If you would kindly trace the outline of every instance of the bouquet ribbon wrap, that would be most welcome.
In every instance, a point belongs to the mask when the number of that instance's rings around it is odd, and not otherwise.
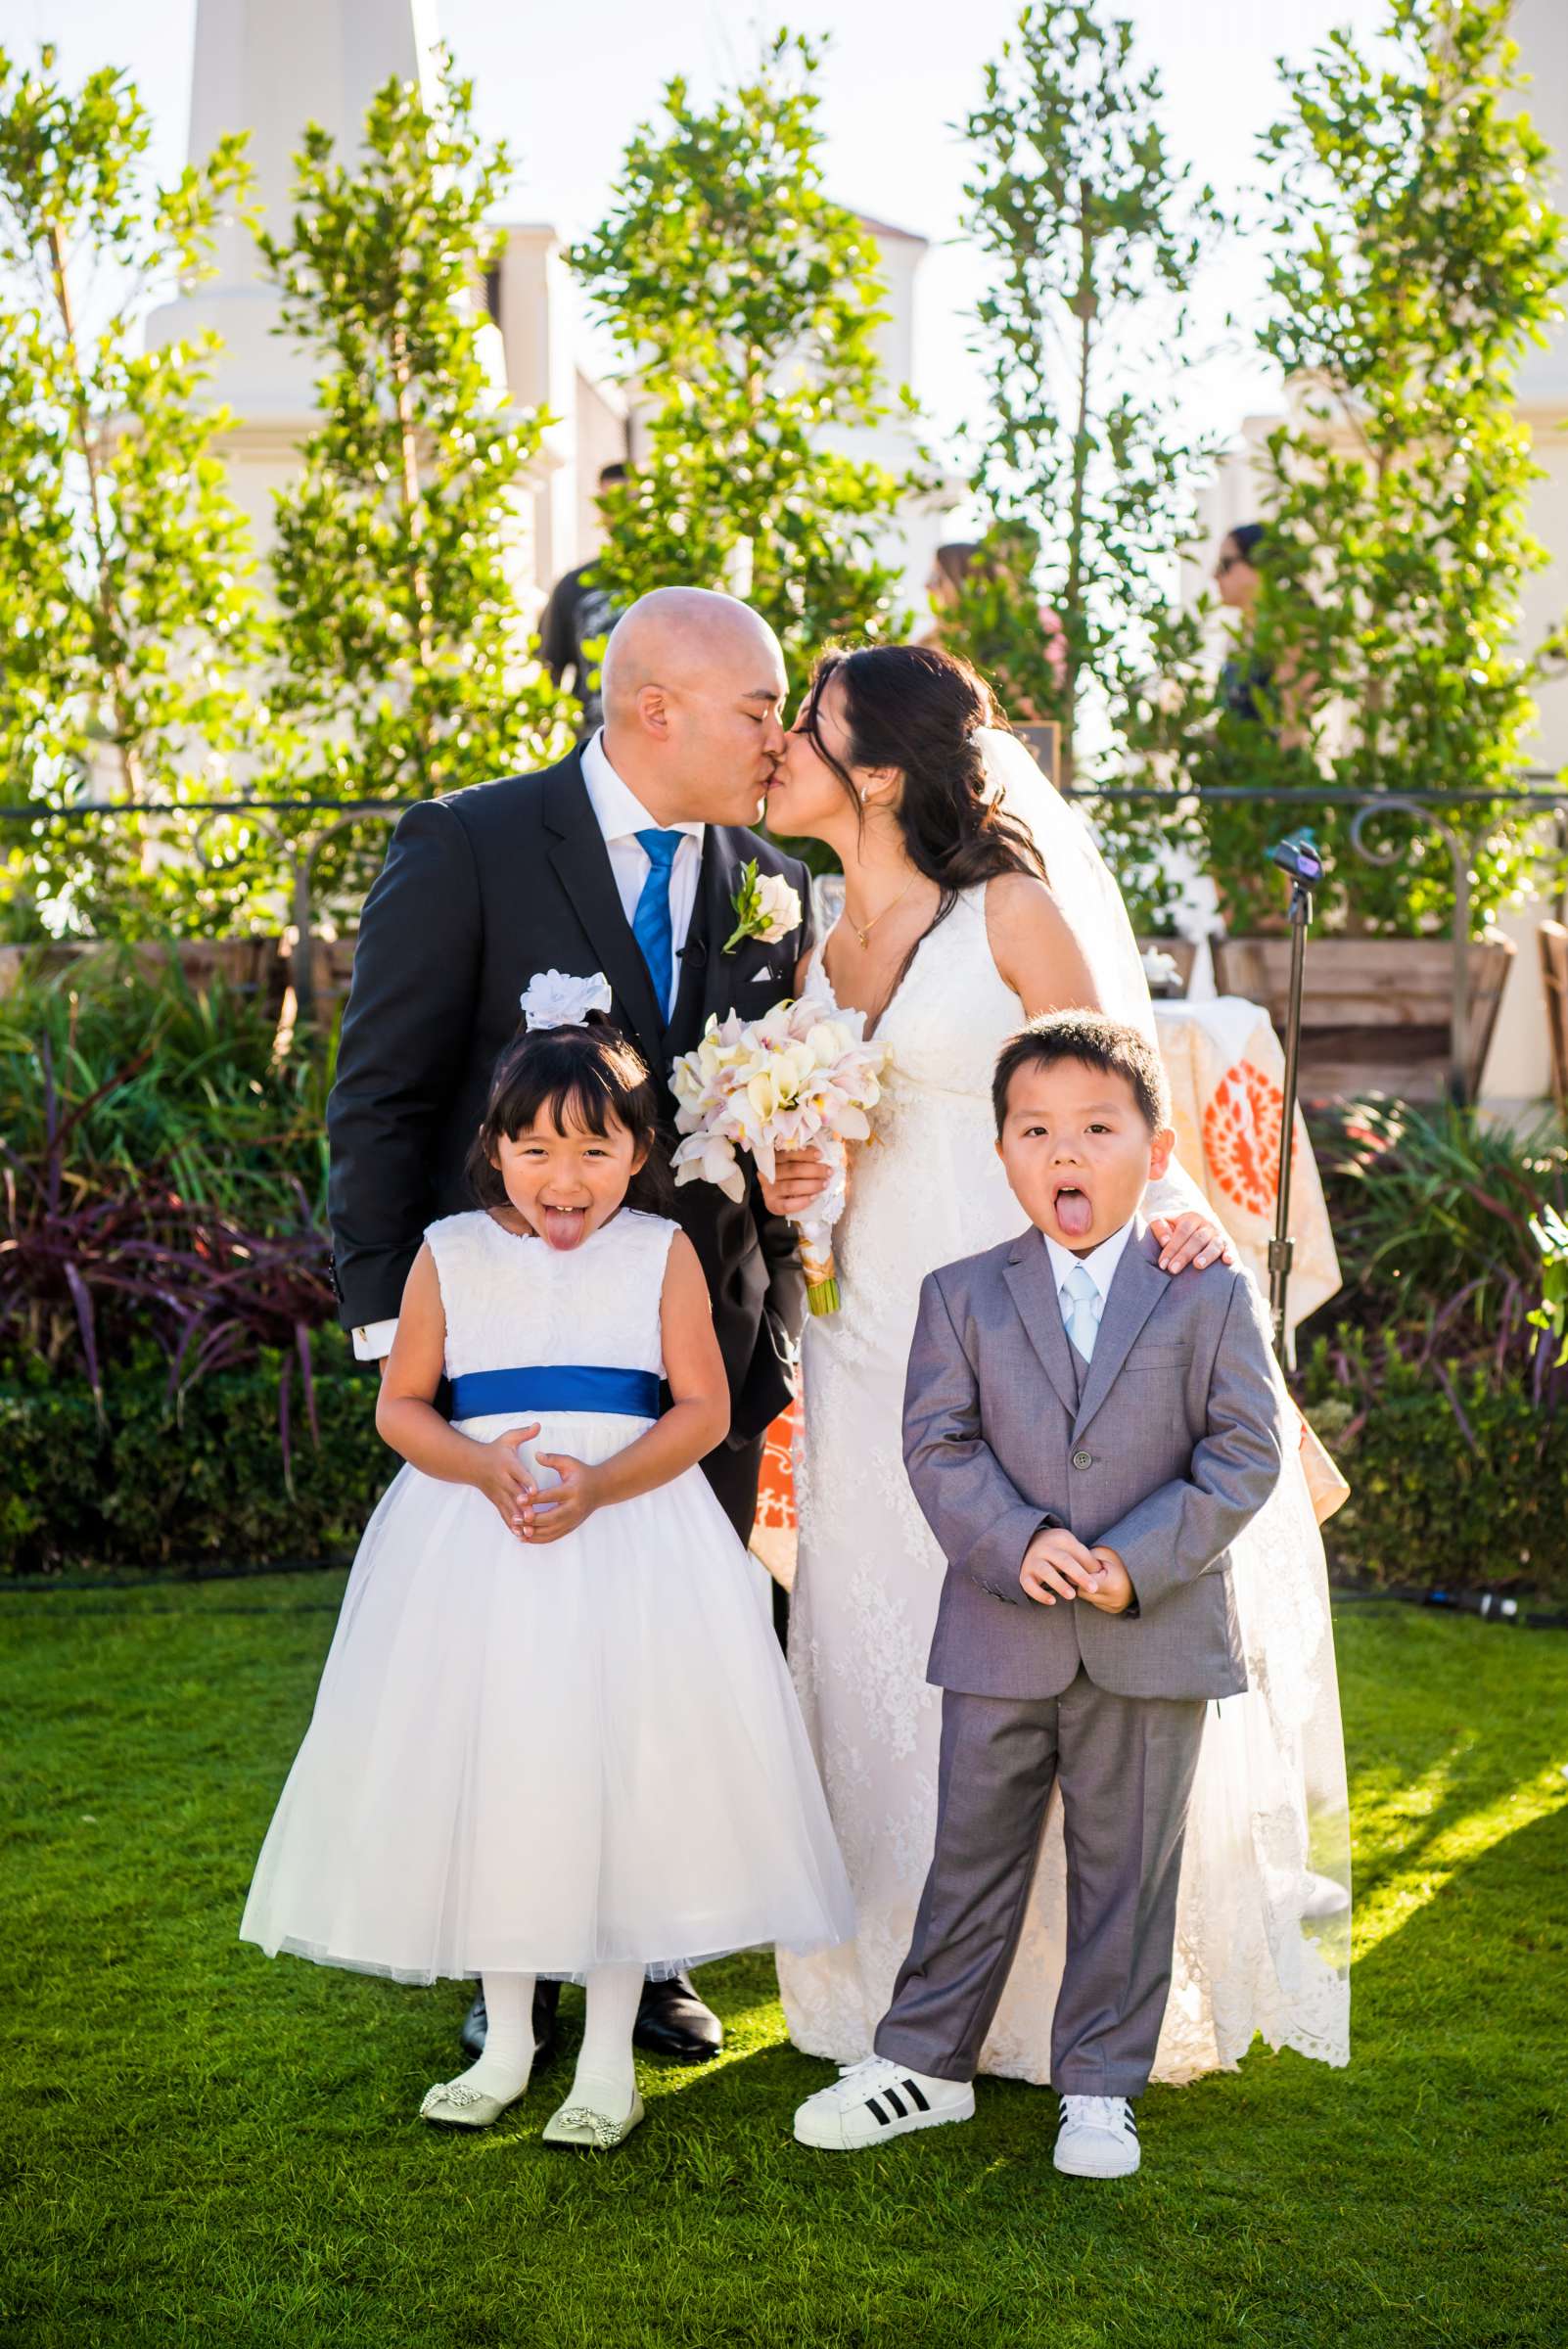
[[[827,1186],[814,1202],[808,1215],[796,1221],[809,1312],[816,1316],[839,1311],[841,1297],[832,1245],[832,1232],[848,1202],[848,1158],[845,1145],[834,1136],[819,1136],[814,1146],[828,1163],[831,1171]]]

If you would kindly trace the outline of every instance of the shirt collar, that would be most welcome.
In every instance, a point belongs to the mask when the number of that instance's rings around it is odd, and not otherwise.
[[[633,837],[638,831],[652,829],[677,830],[702,844],[705,827],[701,821],[684,821],[662,828],[614,768],[605,750],[602,730],[596,730],[582,748],[580,758],[583,781],[598,824],[607,843]]]
[[[1103,1306],[1108,1298],[1114,1276],[1133,1228],[1133,1219],[1130,1219],[1122,1227],[1096,1246],[1086,1257],[1078,1257],[1049,1234],[1041,1232],[1058,1294],[1074,1268],[1082,1265],[1094,1282]]]

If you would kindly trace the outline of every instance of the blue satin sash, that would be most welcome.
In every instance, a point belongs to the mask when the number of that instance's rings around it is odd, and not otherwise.
[[[546,1412],[586,1412],[652,1418],[660,1416],[660,1380],[656,1373],[625,1368],[575,1365],[541,1365],[505,1368],[460,1374],[450,1382],[453,1420],[502,1414],[532,1418]]]

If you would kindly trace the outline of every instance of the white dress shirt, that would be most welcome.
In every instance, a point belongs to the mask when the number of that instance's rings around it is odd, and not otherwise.
[[[1118,1267],[1132,1230],[1131,1219],[1085,1256],[1080,1257],[1048,1233],[1040,1232],[1049,1260],[1065,1327],[1070,1324],[1074,1303],[1063,1295],[1064,1285],[1073,1271],[1080,1267],[1086,1270],[1098,1291],[1101,1316]]]
[[[616,771],[606,754],[602,730],[595,732],[581,750],[581,768],[585,787],[603,837],[625,918],[631,925],[651,862],[635,836],[638,831],[656,829],[677,830],[685,836],[676,852],[670,871],[669,907],[672,942],[672,965],[665,990],[666,1001],[672,1001],[679,973],[679,953],[685,943],[695,902],[706,827],[699,821],[686,821],[661,827]]]
[[[695,903],[706,828],[700,820],[660,827],[614,768],[605,753],[602,730],[594,733],[581,750],[581,770],[588,797],[606,845],[612,872],[626,920],[631,925],[651,861],[635,836],[639,830],[671,829],[685,834],[672,861],[669,894],[672,962],[665,990],[666,1001],[672,1001],[679,975],[679,955],[686,940]],[[397,1324],[394,1317],[353,1329],[354,1356],[361,1360],[381,1359],[391,1352]]]

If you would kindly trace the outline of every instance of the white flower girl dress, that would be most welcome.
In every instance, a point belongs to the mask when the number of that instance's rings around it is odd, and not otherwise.
[[[697,1467],[644,1496],[601,1509],[558,1543],[530,1548],[476,1489],[439,1482],[405,1464],[374,1514],[358,1552],[309,1727],[264,1842],[240,1932],[262,1948],[412,1982],[504,1972],[576,1978],[601,1965],[636,1962],[660,1976],[758,1943],[804,1951],[843,1941],[853,1927],[853,1901],[788,1676],[751,1581],[755,1571]],[[511,1233],[483,1211],[449,1217],[428,1232],[441,1289],[456,1426],[483,1441],[537,1418],[542,1431],[522,1456],[552,1451],[598,1463],[633,1441],[659,1412],[661,1293],[674,1223],[624,1208],[571,1253]]]

